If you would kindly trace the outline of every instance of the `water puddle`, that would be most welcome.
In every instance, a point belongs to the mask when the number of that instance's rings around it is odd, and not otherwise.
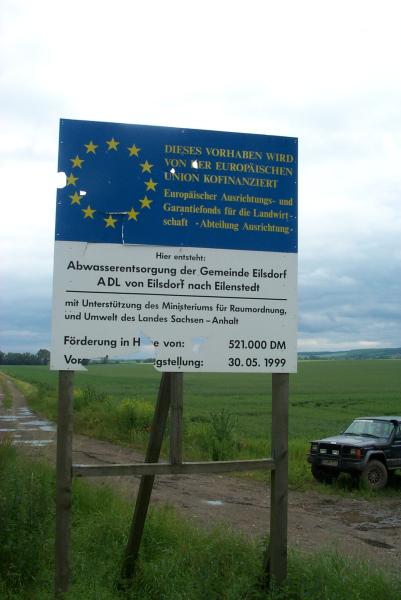
[[[220,500],[205,500],[207,501],[202,501],[204,502],[210,506],[220,506],[224,505],[224,502]]]
[[[27,445],[35,447],[43,447],[53,442],[53,440],[49,439],[44,439],[40,440],[15,440],[13,441],[13,445]]]
[[[33,430],[38,429],[42,431],[45,431],[52,432],[56,431],[56,426],[51,424],[50,422],[43,420],[32,420],[28,422],[22,422],[19,424],[25,428],[25,426],[31,426],[29,427],[35,426],[34,429],[25,429],[28,430]]]
[[[367,521],[372,522],[377,522],[378,518],[371,515],[368,515],[358,511],[354,510],[350,510],[342,513],[342,518],[347,524],[351,525],[355,524],[364,523]]]
[[[43,420],[34,419],[27,422],[20,422],[21,426],[29,425],[31,426],[33,425],[37,427],[40,427],[48,424],[48,422],[44,420]]]
[[[369,514],[352,510],[344,512],[341,516],[343,521],[349,526],[360,531],[366,531],[378,529],[390,529],[401,526],[401,520],[400,516],[394,514],[377,512],[374,514]]]
[[[23,407],[16,411],[16,414],[0,416],[0,437],[8,433],[14,445],[37,447],[44,447],[54,442],[56,429],[56,425],[45,419],[39,418],[29,408]]]

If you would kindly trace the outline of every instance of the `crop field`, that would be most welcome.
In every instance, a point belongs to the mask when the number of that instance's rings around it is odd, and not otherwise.
[[[344,360],[340,361],[300,361],[298,373],[290,376],[290,420],[289,425],[290,481],[298,487],[310,475],[305,459],[309,441],[315,437],[338,433],[355,417],[374,414],[393,415],[401,414],[401,360]],[[211,459],[268,457],[270,450],[271,422],[271,376],[262,374],[184,374],[184,455],[186,459]],[[74,425],[76,431],[112,441],[144,448],[148,437],[148,431],[161,375],[149,364],[125,364],[89,365],[87,372],[75,374],[76,391]],[[2,366],[1,370],[17,379],[33,384],[29,394],[32,408],[54,419],[56,415],[56,395],[58,374],[40,366]]]

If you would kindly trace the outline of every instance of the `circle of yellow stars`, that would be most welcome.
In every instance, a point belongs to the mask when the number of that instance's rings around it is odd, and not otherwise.
[[[127,147],[129,157],[137,158],[140,166],[142,174],[149,174],[149,178],[144,182],[145,188],[145,195],[139,201],[141,207],[137,211],[132,205],[129,211],[120,214],[127,216],[128,221],[138,221],[138,217],[141,209],[151,209],[152,200],[147,195],[148,192],[156,192],[157,182],[152,179],[152,168],[155,166],[145,159],[143,163],[139,162],[141,149],[134,142],[131,146]],[[95,144],[91,138],[84,146],[85,150],[83,154],[86,158],[81,158],[78,153],[75,157],[69,159],[72,165],[70,169],[82,169],[84,164],[87,160],[86,155],[95,155],[95,157],[100,144]],[[119,152],[120,142],[113,137],[105,142],[107,152]],[[85,194],[80,193],[75,189],[73,194],[68,196],[71,202],[71,206],[76,205],[81,207],[81,201],[85,198]],[[79,171],[75,173],[72,170],[66,179],[66,186],[76,187],[79,180]],[[85,208],[81,208],[84,219],[94,220],[97,211],[88,204]],[[112,215],[116,213],[110,213],[103,219],[106,228],[110,228],[115,229],[118,219]]]

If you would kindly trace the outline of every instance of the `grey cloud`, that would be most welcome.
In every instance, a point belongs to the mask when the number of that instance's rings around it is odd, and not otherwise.
[[[310,338],[331,339],[333,343],[352,342],[357,345],[360,340],[380,341],[385,345],[399,347],[401,338],[401,261],[391,255],[387,257],[385,243],[383,254],[352,256],[347,260],[340,261],[333,255],[325,258],[325,267],[317,266],[318,258],[306,261],[302,269],[299,291],[299,337],[304,340]]]
[[[50,335],[51,311],[49,298],[37,299],[39,298],[21,298],[2,307],[2,315],[0,321],[0,350],[7,352],[22,352],[27,351],[36,353],[39,348],[44,347],[49,348],[50,342]]]

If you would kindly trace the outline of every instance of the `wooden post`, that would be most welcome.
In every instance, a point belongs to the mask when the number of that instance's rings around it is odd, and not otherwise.
[[[155,475],[143,475],[141,479],[128,541],[123,561],[123,565],[121,575],[121,583],[122,587],[127,587],[134,577],[140,546],[154,482]],[[171,401],[171,387],[172,373],[163,373],[162,376],[156,405],[151,430],[145,461],[148,463],[157,463],[159,458]]]
[[[59,371],[58,411],[57,430],[56,484],[56,521],[55,544],[55,599],[61,598],[68,591],[70,580],[70,542],[71,520],[72,490],[72,446],[73,424],[73,393],[74,371]]]
[[[272,374],[272,457],[275,463],[275,468],[272,472],[271,479],[271,502],[270,525],[270,537],[269,546],[266,554],[264,567],[265,571],[265,583],[267,587],[272,580],[278,587],[283,584],[287,576],[287,532],[288,510],[288,422],[289,374]]]
[[[182,464],[182,425],[183,403],[183,373],[171,373],[171,397],[170,420],[170,464]]]

